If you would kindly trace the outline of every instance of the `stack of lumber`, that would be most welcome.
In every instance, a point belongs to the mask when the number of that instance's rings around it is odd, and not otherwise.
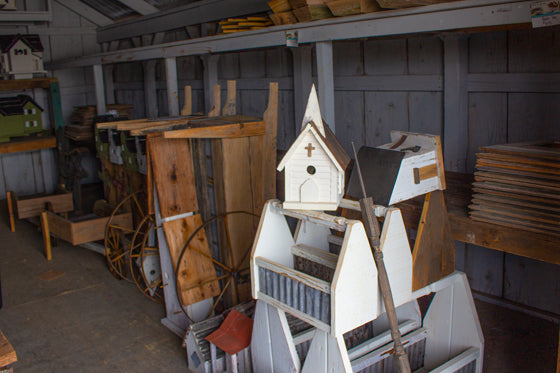
[[[534,142],[514,144],[497,145],[480,148],[481,152],[477,154],[477,159],[472,202],[470,206],[470,215],[473,220],[484,222],[546,234],[560,236],[560,142]]]
[[[273,0],[268,2],[269,7],[271,8],[273,12],[270,16],[275,25],[290,24],[328,18],[331,18],[333,15],[326,4],[328,0]]]
[[[327,5],[334,16],[346,16],[377,11],[379,11],[381,8],[376,0],[332,0],[327,2]]]
[[[270,16],[275,25],[290,24],[328,18],[335,16],[346,16],[377,11],[381,9],[376,0],[272,0],[267,3],[273,12]]]
[[[71,124],[76,125],[88,126],[92,126],[94,118],[97,114],[97,109],[95,105],[91,105],[87,106],[75,106],[73,111],[71,115]],[[116,112],[116,117],[129,117],[134,106],[130,105],[111,104],[106,106],[107,113],[112,112]]]
[[[89,106],[75,106],[71,116],[71,124],[66,126],[65,127],[65,136],[75,141],[85,141],[93,139],[94,132],[93,129],[93,121],[97,114],[97,110],[96,106],[93,105]],[[108,113],[111,112],[115,113],[117,117],[129,118],[133,107],[132,105],[125,105],[113,104],[106,107]]]
[[[254,30],[258,29],[262,29],[273,25],[272,21],[267,17],[263,17],[249,16],[251,17],[239,18],[229,18],[225,20],[219,22],[220,30],[219,34],[226,34],[244,31]]]

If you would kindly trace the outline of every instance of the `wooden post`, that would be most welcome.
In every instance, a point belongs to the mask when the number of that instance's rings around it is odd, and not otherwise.
[[[14,204],[13,206],[14,201],[13,199],[14,197],[13,192],[7,190],[6,195],[7,201],[9,214],[10,228],[11,232],[15,232],[15,217]]]
[[[306,99],[309,95],[313,81],[312,78],[312,50],[310,46],[304,45],[297,48],[292,48],[293,65],[294,99],[294,112],[296,129],[294,133],[299,133],[299,125],[304,117]]]
[[[192,90],[190,85],[186,85],[184,88],[184,104],[181,110],[181,116],[185,116],[192,115]]]
[[[102,64],[93,65],[93,69],[95,88],[96,96],[97,114],[102,115],[106,114],[106,107],[104,86],[103,69]]]
[[[41,214],[41,224],[44,244],[46,257],[49,262],[52,258],[51,245],[49,228],[48,223],[48,215],[47,217],[48,212],[44,210]]]
[[[228,80],[227,83],[227,91],[226,102],[222,110],[222,114],[223,116],[234,115],[236,114],[236,81],[234,80]]]
[[[203,78],[204,91],[205,105],[205,112],[209,113],[215,103],[213,101],[213,92],[214,87],[218,84],[218,67],[219,55],[208,54],[201,57],[203,62],[204,69]],[[219,104],[217,108],[220,108]]]
[[[156,60],[150,60],[143,63],[144,85],[144,94],[146,117],[149,119],[153,119],[158,117],[157,95],[156,88],[155,72]]]
[[[114,80],[113,77],[114,65],[110,64],[111,65],[107,65],[103,66],[103,72],[104,78],[106,103],[109,104],[115,104]]]
[[[179,116],[178,92],[177,75],[177,71],[176,58],[171,57],[169,58],[165,58],[165,62],[167,93],[169,113],[169,116]]]
[[[334,134],[335,132],[335,124],[334,85],[332,41],[316,42],[317,76],[318,74],[318,92],[320,108],[324,119]]]
[[[468,138],[468,94],[467,89],[468,55],[468,45],[466,36],[459,34],[452,34],[444,36],[444,128],[443,132],[444,136],[443,147],[444,153],[445,169],[449,171],[462,172],[466,171],[466,161],[468,149],[468,143],[464,140]]]

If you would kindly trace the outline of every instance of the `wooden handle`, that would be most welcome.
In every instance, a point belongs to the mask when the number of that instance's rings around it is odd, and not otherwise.
[[[378,272],[378,279],[389,324],[391,334],[394,344],[394,357],[398,373],[410,373],[411,371],[408,358],[400,339],[400,332],[398,326],[398,321],[386,268],[384,264],[383,253],[380,248],[380,230],[378,222],[374,212],[374,207],[372,197],[360,199],[360,205],[364,224]]]

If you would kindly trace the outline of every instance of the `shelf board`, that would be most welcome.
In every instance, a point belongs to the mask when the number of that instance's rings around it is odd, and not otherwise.
[[[57,78],[45,77],[47,78],[22,79],[4,80],[0,80],[0,91],[21,90],[39,88],[48,89],[52,83],[56,83],[58,82]]]
[[[531,24],[530,1],[478,0],[464,0],[413,8],[376,12],[353,16],[332,18],[317,21],[270,27],[265,29],[192,39],[162,44],[114,51],[74,58],[55,61],[47,64],[46,68],[50,70],[153,59],[226,52],[286,45],[286,31],[297,31],[299,44],[362,38],[412,34],[417,33],[451,31],[509,25]]]
[[[40,137],[33,137],[19,138],[8,142],[0,143],[0,154],[14,153],[19,152],[31,151],[43,149],[54,148],[56,147],[56,140],[55,136],[44,136]]]
[[[48,22],[52,21],[52,15],[50,11],[0,11],[0,22],[20,23],[23,22],[27,23],[42,22]]]
[[[446,179],[448,187],[444,192],[452,234],[455,240],[537,260],[560,265],[560,238],[555,236],[527,231],[521,229],[511,228],[499,225],[474,221],[468,215],[468,206],[471,200],[470,184],[472,180],[472,175],[446,172]],[[400,203],[398,206],[403,213],[406,227],[412,229],[416,229],[421,216],[423,197]]]

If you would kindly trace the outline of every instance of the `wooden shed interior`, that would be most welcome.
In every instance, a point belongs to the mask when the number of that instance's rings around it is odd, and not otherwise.
[[[12,366],[14,371],[121,371],[167,370],[188,372],[187,355],[176,337],[201,310],[196,305],[213,297],[228,299],[228,306],[250,298],[250,281],[241,268],[246,266],[265,200],[283,198],[284,174],[274,170],[298,136],[312,84],[316,86],[323,120],[352,159],[352,145],[375,147],[391,142],[391,131],[431,134],[440,137],[447,188],[444,193],[455,250],[455,269],[467,275],[485,336],[483,372],[559,371],[560,282],[560,8],[541,25],[535,10],[538,0],[436,0],[330,1],[293,1],[304,5],[292,11],[291,0],[7,0],[7,9],[0,9],[0,35],[40,35],[44,72],[35,72],[32,79],[0,79],[0,98],[27,94],[41,109],[43,132],[0,143],[0,195],[3,201],[0,253],[0,354],[3,348],[2,331],[14,348],[18,359]],[[104,255],[115,277],[135,277],[135,269],[122,270],[121,238],[126,237],[149,251],[153,234],[165,234],[169,271],[157,269],[160,276],[175,276],[170,286],[180,299],[157,304],[138,294],[135,286],[106,274]],[[402,211],[409,240],[416,240],[423,200],[408,200],[397,205]],[[190,237],[197,242],[196,252],[180,251],[192,232],[215,215],[238,214],[230,220],[221,217]],[[527,162],[501,145],[540,146]],[[98,215],[96,221],[69,222],[70,211]],[[73,312],[72,322],[57,330],[58,304],[61,312]],[[26,206],[26,199],[38,194],[58,197]],[[83,339],[88,343],[66,356],[60,350]],[[162,297],[166,287],[155,290],[148,287],[140,290],[151,297]],[[105,319],[98,307],[106,307],[118,321]],[[98,287],[94,293],[75,301],[75,294]],[[496,219],[497,204],[511,206]],[[10,51],[0,46],[4,66]],[[79,315],[94,312],[89,325]],[[519,206],[518,190],[529,196]],[[534,171],[539,174],[539,191],[535,191]],[[514,169],[511,174],[496,171],[496,167]],[[500,179],[513,188],[515,192],[499,186]],[[380,9],[391,1],[396,9]],[[43,238],[50,246],[46,259]],[[10,223],[9,208],[17,210]],[[34,307],[47,309],[48,317]]]

